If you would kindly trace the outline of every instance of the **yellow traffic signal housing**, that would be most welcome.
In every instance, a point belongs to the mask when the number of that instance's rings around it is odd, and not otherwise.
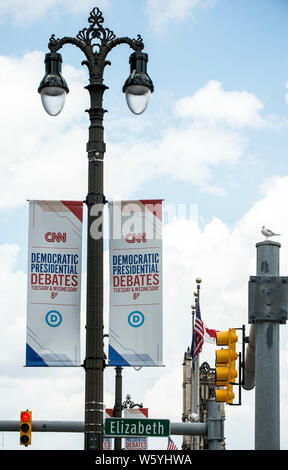
[[[20,414],[20,445],[24,445],[26,446],[31,445],[31,441],[32,423],[32,411],[25,410],[27,411],[21,411]]]
[[[235,394],[234,394],[232,385],[228,383],[227,388],[216,390],[216,401],[220,402],[233,403],[233,399],[235,398]]]
[[[226,387],[224,389],[216,390],[215,394],[217,402],[225,402],[229,404],[232,404],[235,397],[233,390],[233,385],[237,376],[236,365],[236,360],[238,356],[236,352],[236,343],[238,339],[235,329],[230,329],[227,331],[216,333],[216,342],[218,346],[228,346],[227,349],[216,350],[216,358],[215,362],[216,368],[216,386]]]

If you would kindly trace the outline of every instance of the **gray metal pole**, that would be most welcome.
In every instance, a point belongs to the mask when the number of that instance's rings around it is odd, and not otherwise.
[[[272,319],[269,321],[256,321],[255,348],[255,450],[280,450],[280,425],[279,360],[279,322]],[[279,255],[280,243],[267,240],[256,244],[257,250],[257,276],[279,276]]]
[[[216,402],[214,397],[213,399],[209,399],[208,406],[207,430],[207,434],[208,450],[222,450],[222,445],[221,443],[224,439],[224,420],[221,414],[220,403]]]
[[[49,421],[33,420],[32,425],[32,432],[65,432],[82,433],[84,432],[85,424],[83,421]],[[171,428],[170,435],[201,435],[206,434],[207,430],[207,423],[171,423]],[[0,423],[0,432],[19,432],[20,426],[20,420],[2,420]]]
[[[115,381],[115,403],[113,416],[116,417],[121,418],[122,416],[122,367],[117,366],[115,369],[116,370]],[[121,437],[118,437],[114,439],[115,450],[121,450],[122,446],[122,441]]]
[[[170,432],[171,435],[203,435],[207,433],[207,423],[192,423],[182,422],[180,423],[171,423],[171,427]]]
[[[61,432],[84,433],[84,421],[52,421],[32,420],[32,432]],[[2,420],[0,423],[0,432],[20,432],[20,420]]]

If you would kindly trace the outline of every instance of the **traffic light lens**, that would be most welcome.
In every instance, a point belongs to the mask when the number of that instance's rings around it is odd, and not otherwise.
[[[27,412],[23,412],[21,415],[21,419],[22,421],[26,421],[26,422],[30,420],[30,414]]]
[[[29,441],[29,436],[27,435],[22,435],[20,439],[22,443],[26,445]]]
[[[227,367],[217,367],[216,370],[216,380],[219,381],[223,381],[225,382],[229,380],[229,368]]]
[[[215,394],[216,398],[216,402],[227,402],[231,404],[234,398],[235,398],[235,394],[233,392],[230,388],[224,388],[226,389],[216,390]]]
[[[20,428],[22,432],[26,433],[28,432],[30,428],[29,424],[25,423],[23,423]]]

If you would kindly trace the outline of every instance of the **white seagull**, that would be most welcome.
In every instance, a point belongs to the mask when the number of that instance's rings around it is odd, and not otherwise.
[[[280,234],[277,234],[273,232],[269,229],[264,226],[262,226],[261,232],[266,238],[267,239],[271,237],[272,236],[280,236]]]

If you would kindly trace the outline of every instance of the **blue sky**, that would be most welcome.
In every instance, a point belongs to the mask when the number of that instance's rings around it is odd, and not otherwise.
[[[255,243],[261,240],[260,228],[264,223],[282,234],[281,264],[284,276],[288,272],[286,243],[288,228],[286,201],[288,194],[287,150],[288,146],[288,76],[287,31],[288,7],[284,0],[128,0],[81,1],[80,5],[72,6],[68,0],[42,0],[36,3],[31,0],[0,0],[0,120],[2,129],[0,143],[0,209],[1,213],[0,264],[3,304],[1,342],[6,352],[1,358],[0,393],[7,401],[5,419],[16,419],[22,403],[16,393],[10,391],[16,379],[22,399],[38,414],[37,419],[45,419],[56,402],[55,419],[71,419],[65,401],[76,406],[78,420],[82,419],[83,371],[63,371],[64,378],[55,370],[44,371],[23,369],[25,345],[28,206],[27,199],[85,199],[87,174],[86,142],[88,137],[88,94],[83,88],[88,82],[86,68],[81,67],[82,54],[72,46],[63,47],[63,73],[70,89],[63,112],[56,119],[46,116],[37,89],[44,72],[44,57],[51,34],[74,36],[86,26],[90,10],[96,5],[102,10],[106,26],[119,36],[142,37],[149,57],[148,72],[156,88],[144,115],[134,117],[127,108],[122,86],[129,73],[129,48],[125,45],[115,48],[110,55],[112,66],[106,68],[105,83],[109,88],[104,95],[106,152],[105,161],[105,193],[108,199],[164,198],[164,204],[175,208],[197,206],[198,219],[168,219],[164,229],[164,251],[166,290],[164,294],[164,370],[135,372],[126,370],[123,395],[127,392],[150,408],[154,416],[166,414],[179,402],[172,417],[173,421],[181,420],[182,400],[181,366],[184,352],[189,344],[190,306],[193,301],[194,281],[197,276],[203,277],[203,320],[212,328],[222,329],[247,323],[247,283],[249,276],[255,274]],[[228,448],[253,448],[253,392],[244,393],[242,407],[230,407],[225,423]],[[282,449],[288,449],[288,384],[284,374],[281,386]],[[34,438],[35,448],[71,446],[71,438],[66,435],[58,442],[54,435]],[[281,371],[288,365],[286,326],[281,326]],[[113,371],[107,371],[106,406],[113,406]],[[171,382],[176,384],[165,407],[155,405]],[[49,385],[49,379],[57,385],[48,394],[45,409],[41,409],[41,394]],[[18,438],[5,433],[4,443],[7,448],[18,448]],[[213,365],[213,350],[207,346],[201,354]],[[35,392],[31,398],[27,389],[28,380],[33,380]],[[183,312],[176,329],[175,310]],[[75,446],[81,449],[81,437],[75,437]],[[12,321],[14,338],[8,341]],[[242,426],[240,437],[235,422]],[[252,433],[244,432],[248,422]],[[85,316],[83,291],[83,322]]]

